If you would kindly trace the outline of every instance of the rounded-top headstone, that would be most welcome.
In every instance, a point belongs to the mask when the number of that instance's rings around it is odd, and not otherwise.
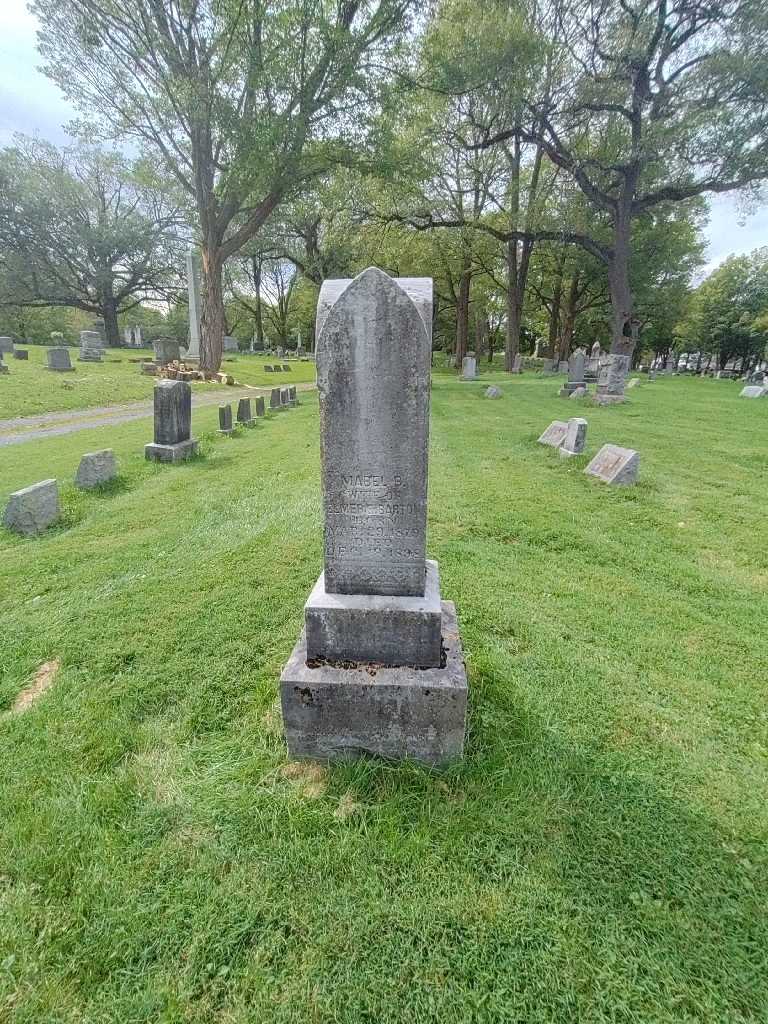
[[[322,478],[325,519],[325,586],[328,593],[396,595],[424,595],[426,572],[426,520],[430,342],[424,323],[411,298],[397,282],[377,268],[368,268],[344,288],[325,321],[317,343],[317,380],[320,403]]]

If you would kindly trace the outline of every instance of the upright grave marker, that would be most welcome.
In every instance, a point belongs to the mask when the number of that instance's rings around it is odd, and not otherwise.
[[[476,357],[472,355],[465,355],[462,361],[462,380],[478,380],[477,363]]]
[[[237,420],[238,424],[249,427],[254,425],[254,421],[251,409],[251,402],[249,398],[241,398],[238,403],[237,412]]]
[[[559,393],[561,397],[567,397],[579,388],[585,387],[585,354],[582,349],[578,349],[572,353],[568,363],[568,379]]]
[[[197,452],[198,442],[190,437],[191,429],[191,386],[185,381],[162,379],[154,385],[154,442],[145,446],[145,457],[150,460],[164,462],[178,462],[189,458]]]
[[[57,520],[59,516],[59,498],[57,480],[47,479],[11,494],[4,515],[4,525],[9,529],[27,536],[31,536],[40,533]]]
[[[46,350],[47,362],[47,369],[52,371],[61,372],[74,372],[74,368],[71,364],[69,349],[62,347],[60,348],[50,348]]]
[[[233,433],[232,409],[230,404],[219,405],[218,411],[219,421],[219,428],[218,432],[222,434],[229,435]]]
[[[103,351],[103,341],[100,333],[96,331],[80,331],[80,343],[79,360],[84,361],[101,362]]]
[[[117,475],[117,463],[112,449],[106,449],[95,452],[84,454],[81,459],[74,482],[78,488],[86,490],[95,488],[114,479]]]
[[[466,679],[453,604],[440,601],[438,565],[426,559],[426,522],[430,344],[423,317],[398,281],[371,267],[342,289],[326,317],[317,344],[318,389],[320,401],[322,485],[325,518],[324,569],[305,606],[305,629],[281,678],[281,698],[289,752],[294,756],[332,758],[371,753],[440,763],[462,753],[466,710]]]

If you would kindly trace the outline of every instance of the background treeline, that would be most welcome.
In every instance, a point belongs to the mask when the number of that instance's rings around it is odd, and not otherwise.
[[[36,0],[47,72],[82,113],[71,149],[20,138],[0,162],[0,331],[44,342],[58,329],[71,339],[96,316],[104,319],[109,340],[118,344],[124,325],[140,324],[147,340],[160,333],[186,337],[185,252],[191,243],[202,253],[203,367],[216,369],[225,332],[257,347],[311,343],[317,290],[326,277],[350,276],[372,263],[398,275],[435,278],[435,345],[456,355],[501,353],[508,369],[518,351],[564,359],[575,345],[593,345],[639,358],[676,349],[715,352],[721,362],[762,357],[768,335],[768,251],[731,259],[700,285],[708,195],[733,191],[755,202],[768,172],[767,4],[750,2],[698,3],[691,0],[532,0],[422,4],[406,0],[287,0],[280,4],[199,2],[189,6],[138,0],[128,20],[121,5],[103,0]]]

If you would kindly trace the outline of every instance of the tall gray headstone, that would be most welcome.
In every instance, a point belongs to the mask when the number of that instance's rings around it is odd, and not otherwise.
[[[253,425],[253,417],[251,409],[251,401],[248,397],[239,399],[237,410],[237,422],[242,425],[249,426]]]
[[[611,353],[601,365],[596,391],[596,397],[599,402],[604,403],[622,402],[624,398],[625,380],[630,367],[630,357],[624,354],[616,353]]]
[[[82,331],[80,334],[80,342],[79,361],[102,362],[103,341],[100,333],[95,331]]]
[[[582,349],[577,349],[572,354],[568,363],[568,380],[560,391],[560,395],[566,397],[579,388],[585,387],[585,354]]]
[[[197,451],[198,441],[191,438],[191,386],[185,381],[162,379],[154,385],[154,442],[145,446],[145,457],[153,461],[176,462],[187,459]]]
[[[265,410],[265,401],[263,396],[258,396],[255,400],[255,410],[257,418],[264,417],[266,413]]]
[[[200,355],[201,325],[201,290],[199,261],[196,251],[190,247],[187,253],[187,277],[189,312],[189,345],[184,357],[188,361],[199,361]]]
[[[293,757],[344,758],[369,753],[441,763],[462,753],[466,710],[466,682],[454,606],[440,600],[438,566],[425,556],[429,399],[430,341],[422,316],[402,286],[379,270],[370,267],[344,288],[325,318],[316,349],[320,405],[321,463],[325,520],[324,568],[305,606],[305,628],[281,677],[281,701],[289,751]]]
[[[232,409],[230,404],[219,405],[218,413],[219,415],[219,428],[218,432],[229,435],[233,433]]]
[[[12,354],[14,350],[14,343],[12,337],[2,336],[0,339],[0,356],[4,353]]]
[[[272,410],[278,410],[282,407],[281,396],[281,388],[272,388],[270,394],[270,399],[269,408]]]

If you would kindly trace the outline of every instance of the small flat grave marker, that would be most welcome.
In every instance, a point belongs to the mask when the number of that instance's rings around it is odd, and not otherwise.
[[[640,455],[637,451],[606,443],[599,451],[586,468],[585,473],[596,477],[605,483],[614,485],[629,486],[636,483],[639,470]]]

